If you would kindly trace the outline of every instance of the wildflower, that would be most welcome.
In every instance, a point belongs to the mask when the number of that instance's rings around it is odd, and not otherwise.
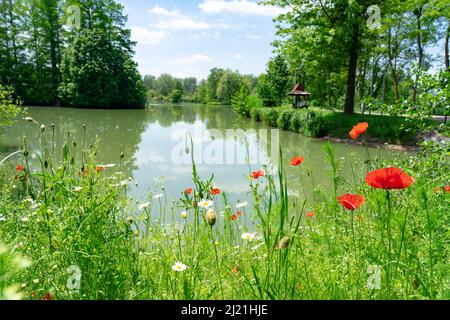
[[[242,212],[241,211],[237,211],[236,214],[236,215],[240,216],[238,215],[242,215]]]
[[[294,157],[291,161],[291,166],[298,166],[302,164],[304,160],[304,157]]]
[[[182,213],[181,211],[181,216],[183,219],[187,219],[188,215],[187,211],[183,211]]]
[[[36,295],[34,290],[32,291],[31,292],[31,296],[34,298],[36,298]]]
[[[82,191],[83,188],[79,186],[78,186],[74,188],[73,191],[74,192],[78,192]]]
[[[124,180],[120,182],[120,185],[123,186],[127,186],[128,184],[128,180]]]
[[[184,190],[184,193],[189,195],[192,194],[193,190],[193,188],[188,188]]]
[[[285,249],[289,247],[290,243],[290,241],[291,241],[289,237],[286,236],[282,238],[279,243],[279,248],[281,249]]]
[[[186,270],[187,268],[188,267],[184,264],[180,262],[175,263],[172,267],[172,270],[178,272],[182,272]]]
[[[264,171],[262,170],[257,170],[259,171],[255,171],[251,173],[251,178],[255,180],[257,180],[262,177],[264,176]]]
[[[140,204],[139,209],[140,210],[142,210],[149,207],[150,203],[148,202]]]
[[[370,186],[374,188],[389,190],[392,189],[405,189],[409,187],[414,181],[409,175],[398,168],[384,168],[369,173],[366,177],[366,183]]]
[[[208,223],[211,227],[214,226],[217,220],[217,216],[215,210],[213,208],[209,208],[207,214],[207,221]]]
[[[239,273],[240,269],[240,262],[238,262],[231,270],[232,274],[237,275]]]
[[[238,203],[236,206],[236,208],[240,209],[238,208],[243,208],[247,206],[248,206],[248,202],[241,202],[243,203]]]
[[[234,215],[231,216],[231,220],[234,221],[238,220],[238,216],[234,214]]]
[[[35,284],[37,284],[41,281],[38,279],[34,279],[33,282]]]
[[[197,205],[203,208],[207,209],[213,206],[213,201],[209,200],[203,200]]]
[[[305,215],[309,218],[313,218],[315,216],[315,212],[309,212]]]
[[[22,220],[20,221],[24,222],[28,222],[29,221],[29,217],[27,216],[20,219]]]
[[[1,217],[0,215],[0,222],[5,222],[6,221],[6,217],[2,215]]]
[[[117,165],[113,164],[108,164],[103,167],[107,168],[113,168]]]
[[[442,191],[442,190],[446,193],[450,193],[450,186],[447,186],[443,187],[436,187],[433,189],[435,193],[438,193]]]
[[[221,193],[221,190],[218,188],[212,188],[210,192],[212,196],[213,195],[217,195]]]
[[[152,197],[155,199],[159,199],[163,197],[165,195],[163,194],[158,194]]]
[[[105,170],[105,166],[101,165],[97,165],[95,169],[97,173],[100,173],[104,171]]]
[[[255,234],[251,233],[243,233],[241,237],[244,240],[252,241],[255,237]]]
[[[47,292],[41,300],[44,301],[48,301],[52,300],[52,296],[50,292]]]
[[[338,202],[339,200],[343,206],[347,209],[353,211],[355,210],[365,203],[365,199],[364,196],[351,194],[346,194],[338,198]]]
[[[369,126],[367,122],[362,122],[364,123],[359,123],[355,126],[353,128],[350,132],[349,134],[352,139],[355,140],[362,134],[366,132]]]
[[[17,172],[23,172],[25,168],[23,165],[17,165],[15,169],[16,169]]]

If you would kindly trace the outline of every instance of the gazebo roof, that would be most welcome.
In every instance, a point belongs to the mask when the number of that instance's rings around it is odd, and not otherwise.
[[[305,92],[304,85],[300,84],[296,84],[291,92],[288,93],[288,95],[293,96],[310,96],[310,93],[306,91]]]

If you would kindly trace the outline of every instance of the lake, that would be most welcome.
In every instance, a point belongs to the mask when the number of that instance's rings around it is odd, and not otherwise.
[[[187,132],[192,136],[198,172],[205,179],[214,174],[215,185],[228,194],[230,201],[247,201],[251,198],[248,192],[249,170],[258,170],[264,165],[278,165],[278,141],[283,151],[291,195],[311,194],[314,189],[319,186],[326,190],[331,186],[327,163],[323,150],[324,141],[310,138],[294,133],[271,128],[263,124],[239,117],[234,112],[230,106],[209,106],[193,104],[172,105],[164,104],[151,106],[146,110],[107,110],[71,109],[51,107],[29,107],[26,113],[40,124],[46,125],[46,135],[49,142],[53,140],[51,125],[55,123],[55,150],[60,150],[69,132],[76,140],[82,146],[84,133],[83,125],[86,125],[86,145],[94,144],[98,136],[98,164],[116,164],[115,171],[119,165],[121,149],[124,153],[123,166],[119,169],[133,180],[131,191],[135,197],[141,199],[150,191],[154,194],[160,193],[163,186],[169,198],[178,197],[184,189],[191,187],[192,167],[190,163],[191,152],[190,143],[186,144]],[[7,129],[1,137],[2,152],[3,156],[21,148],[23,136],[27,137],[31,148],[35,148],[40,132],[35,124],[20,120],[12,127]],[[337,159],[360,159],[355,161],[344,161],[343,176],[348,179],[350,189],[353,178],[350,162],[360,169],[366,152],[362,146],[335,144]],[[405,152],[392,151],[378,148],[370,150],[371,156],[387,159],[407,156]],[[289,167],[289,160],[295,156],[304,156],[305,160],[301,167],[304,184],[300,183],[299,168]],[[9,161],[12,166],[21,160],[17,158]],[[247,163],[247,149],[251,165]]]

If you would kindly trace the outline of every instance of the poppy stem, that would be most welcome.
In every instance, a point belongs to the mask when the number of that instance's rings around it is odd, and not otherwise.
[[[388,206],[388,219],[387,223],[388,243],[388,253],[387,272],[388,290],[388,294],[389,294],[391,285],[390,269],[391,257],[391,199],[389,190],[386,190],[386,195]]]

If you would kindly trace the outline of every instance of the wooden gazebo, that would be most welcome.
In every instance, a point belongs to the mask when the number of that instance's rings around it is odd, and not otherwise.
[[[288,95],[294,97],[293,102],[293,106],[294,108],[298,108],[298,103],[300,99],[300,97],[302,98],[301,103],[301,107],[304,108],[308,108],[307,101],[308,98],[311,94],[309,92],[305,91],[304,85],[302,84],[296,84],[291,92],[288,93]]]

